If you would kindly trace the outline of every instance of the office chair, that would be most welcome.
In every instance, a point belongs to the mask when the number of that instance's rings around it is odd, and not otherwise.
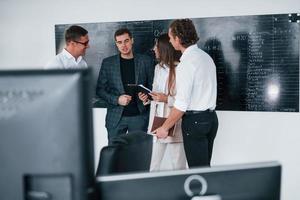
[[[97,176],[117,173],[136,172],[149,171],[150,167],[151,157],[152,153],[152,149],[153,137],[141,131],[136,131],[116,137],[112,141],[110,145],[103,147],[100,153],[100,158],[96,174]]]

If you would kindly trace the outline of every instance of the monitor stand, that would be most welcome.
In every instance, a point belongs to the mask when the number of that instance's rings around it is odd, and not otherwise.
[[[195,196],[190,199],[192,200],[222,200],[221,196],[217,195],[210,195],[208,196]]]

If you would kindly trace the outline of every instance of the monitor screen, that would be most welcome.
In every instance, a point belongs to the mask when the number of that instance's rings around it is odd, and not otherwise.
[[[264,163],[246,164],[222,166],[217,166],[209,168],[197,168],[186,170],[145,173],[140,173],[120,175],[104,176],[97,177],[97,189],[100,195],[100,199],[111,200],[129,199],[132,200],[164,200],[168,199],[177,200],[261,200],[280,200],[281,165],[276,162],[266,162]]]
[[[85,200],[90,187],[94,181],[93,144],[92,115],[90,81],[90,70],[16,70],[12,71],[0,71],[0,125],[1,129],[0,138],[0,186],[1,190],[0,195],[0,200],[25,199],[44,199]]]

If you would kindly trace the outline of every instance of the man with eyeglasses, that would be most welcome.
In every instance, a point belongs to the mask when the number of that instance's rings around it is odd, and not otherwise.
[[[64,69],[68,69],[87,68],[87,64],[83,57],[85,54],[87,48],[89,48],[89,40],[88,31],[82,27],[81,26],[73,25],[66,30],[65,35],[65,39],[66,45],[62,52],[56,55],[45,67],[47,69],[57,68]]]
[[[145,106],[138,97],[136,92],[132,90],[128,84],[141,84],[148,88],[152,88],[153,77],[154,73],[154,60],[145,55],[139,54],[133,52],[133,40],[132,33],[126,28],[121,28],[115,32],[114,37],[115,43],[119,52],[118,54],[107,58],[103,59],[99,74],[96,91],[97,96],[103,99],[108,105],[106,119],[106,126],[108,133],[108,140],[111,144],[111,139],[119,135],[134,131],[142,131],[146,132],[149,118],[149,106]]]

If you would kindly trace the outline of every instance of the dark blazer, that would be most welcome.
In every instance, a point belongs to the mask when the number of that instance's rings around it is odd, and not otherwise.
[[[121,78],[120,61],[120,54],[103,59],[97,82],[96,95],[104,100],[108,105],[107,109],[106,122],[106,128],[115,128],[121,118],[124,106],[118,105],[118,99],[120,95],[125,94],[123,83]],[[146,87],[151,89],[152,87],[154,72],[154,64],[153,59],[145,55],[138,54],[134,54],[135,76],[136,84],[142,84]],[[141,113],[143,113],[147,110],[140,100],[138,98],[138,107]]]

